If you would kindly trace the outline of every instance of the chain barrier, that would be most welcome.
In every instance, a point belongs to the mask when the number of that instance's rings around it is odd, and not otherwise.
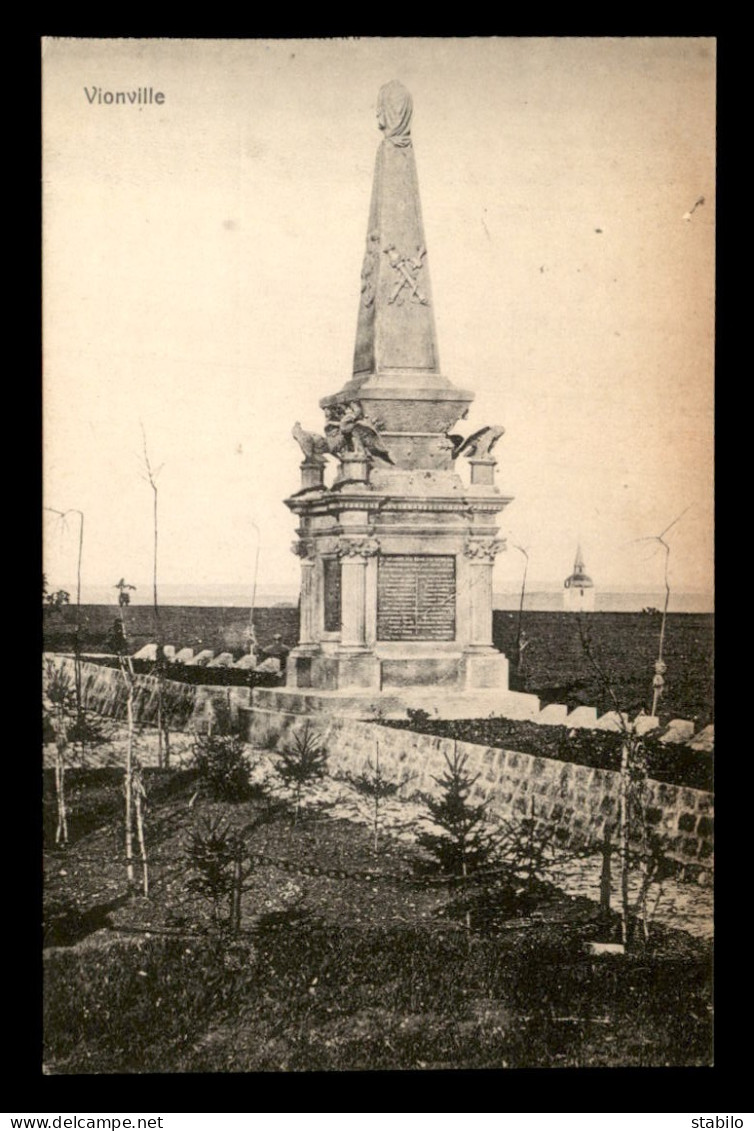
[[[478,882],[505,876],[511,877],[511,865],[503,865],[492,868],[477,869],[466,874],[444,874],[421,876],[413,876],[403,872],[387,872],[380,870],[350,870],[342,868],[330,868],[312,865],[273,856],[267,853],[249,852],[244,855],[244,860],[256,865],[271,866],[283,871],[318,878],[359,881],[372,883],[383,882],[412,887],[436,887]],[[73,865],[80,863],[101,863],[101,857],[72,857],[65,852],[54,851],[44,854],[49,859],[63,861],[67,860]],[[575,855],[568,855],[549,863],[546,867],[556,866],[560,862],[576,859]],[[127,864],[125,856],[111,857],[112,862]],[[594,855],[600,850],[594,849],[580,855]],[[159,861],[152,859],[152,867],[159,867]],[[135,855],[133,861],[141,859]]]

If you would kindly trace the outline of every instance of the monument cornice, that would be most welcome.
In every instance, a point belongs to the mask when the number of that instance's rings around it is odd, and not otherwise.
[[[471,401],[475,398],[473,392],[451,385],[428,384],[424,386],[414,384],[410,386],[388,384],[383,380],[386,376],[397,379],[398,373],[387,375],[382,373],[370,375],[370,383],[354,379],[346,384],[343,389],[320,400],[319,405],[323,409],[356,397],[372,400],[389,400],[446,402]],[[404,379],[410,376],[410,371],[403,371],[402,375]],[[371,384],[371,377],[376,380]],[[382,379],[378,385],[377,378]]]
[[[469,508],[472,512],[489,512],[493,513],[501,510],[515,500],[514,497],[504,496],[497,496],[496,498],[487,500],[485,499],[479,499],[467,500]]]
[[[300,499],[296,497],[286,500],[286,504],[294,513],[316,515],[339,513],[343,511],[358,511],[385,510],[392,512],[426,513],[431,512],[470,514],[476,513],[491,514],[499,512],[513,500],[509,497],[498,496],[488,499],[448,498],[420,498],[409,496],[397,498],[386,494],[359,494],[348,495],[339,491],[337,495],[329,494],[320,495],[316,498]]]

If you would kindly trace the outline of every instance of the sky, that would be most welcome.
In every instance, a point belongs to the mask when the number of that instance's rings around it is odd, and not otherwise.
[[[661,589],[666,555],[652,538],[681,516],[667,535],[671,586],[711,592],[713,564],[713,414],[715,195],[715,40],[704,38],[491,38],[316,40],[43,40],[43,291],[44,565],[51,587],[75,589],[79,519],[51,512],[83,511],[82,588],[113,585],[121,577],[147,591],[153,568],[153,491],[144,475],[144,441],[158,488],[158,579],[167,586],[252,585],[257,562],[257,589],[298,586],[299,562],[290,551],[297,522],[282,501],[300,487],[300,451],[290,433],[294,422],[321,433],[320,398],[340,389],[351,376],[362,261],[378,132],[374,107],[379,86],[397,77],[414,95],[412,126],[442,373],[477,396],[459,431],[502,423],[497,484],[514,501],[500,514],[500,535],[528,552],[530,588],[563,585],[580,541],[588,570],[599,589]],[[524,557],[511,548],[495,565],[495,588],[519,586]],[[107,105],[100,92],[151,90],[162,102]]]

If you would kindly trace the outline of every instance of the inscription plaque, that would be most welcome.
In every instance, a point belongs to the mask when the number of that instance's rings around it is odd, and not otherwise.
[[[341,631],[342,616],[341,611],[341,564],[339,559],[333,558],[323,558],[324,599],[324,632],[337,632]]]
[[[406,640],[455,640],[455,602],[456,596],[455,557],[451,555],[381,555],[379,559],[377,613],[377,639],[383,641]]]

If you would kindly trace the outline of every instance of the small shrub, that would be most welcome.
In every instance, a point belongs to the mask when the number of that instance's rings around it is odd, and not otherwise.
[[[504,875],[487,880],[472,891],[465,891],[450,900],[439,912],[441,918],[468,922],[472,930],[484,934],[488,932],[494,934],[501,924],[528,915],[539,908],[542,901],[542,894],[540,890],[527,891],[511,877]]]
[[[193,763],[198,772],[200,784],[213,800],[230,802],[246,800],[261,788],[257,787],[252,788],[250,781],[251,766],[242,739],[236,736],[222,735],[199,736],[194,745]]]
[[[82,712],[68,728],[67,734],[69,742],[87,745],[99,745],[109,740],[111,730],[105,724],[103,720],[89,712]]]
[[[217,925],[220,921],[220,908],[223,901],[228,900],[228,923],[234,927],[236,897],[240,899],[240,889],[242,861],[246,853],[242,837],[222,817],[207,818],[193,831],[186,853],[188,863],[193,873],[188,882],[189,889],[202,895],[213,904],[213,920]]]
[[[260,748],[268,752],[277,753],[277,745],[280,738],[280,733],[273,728],[267,730],[263,737],[260,738],[259,743]]]
[[[422,729],[428,725],[432,721],[429,713],[423,709],[414,709],[408,708],[407,711],[408,724],[411,729]]]
[[[503,823],[498,848],[500,858],[507,865],[511,879],[523,884],[527,893],[531,894],[544,881],[544,875],[558,844],[557,827],[530,817],[519,820],[513,820]]]
[[[228,690],[224,696],[213,697],[211,702],[212,726],[213,733],[222,736],[238,735],[238,727],[234,722],[231,708],[230,691]]]

